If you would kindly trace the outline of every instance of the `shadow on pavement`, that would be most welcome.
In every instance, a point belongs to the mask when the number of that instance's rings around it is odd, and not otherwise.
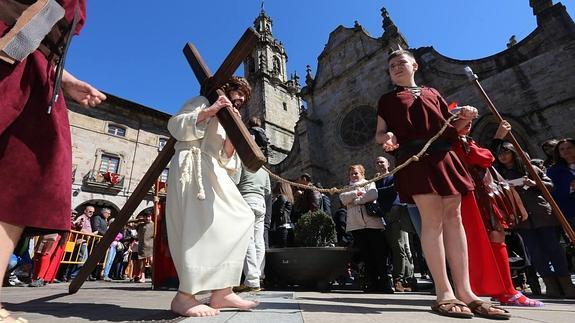
[[[101,320],[113,322],[140,321],[151,321],[166,320],[170,321],[180,317],[168,310],[123,307],[115,304],[97,303],[75,303],[51,301],[65,296],[70,296],[66,293],[59,294],[20,303],[14,303],[4,302],[3,304],[9,311],[22,312],[34,314],[47,315],[59,318],[67,318],[76,317],[92,321],[97,321]]]

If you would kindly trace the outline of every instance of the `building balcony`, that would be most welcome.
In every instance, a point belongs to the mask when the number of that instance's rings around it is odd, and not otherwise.
[[[125,177],[119,174],[108,172],[103,172],[92,170],[83,177],[82,185],[84,191],[97,192],[107,194],[116,194],[123,190],[124,186],[124,181]]]

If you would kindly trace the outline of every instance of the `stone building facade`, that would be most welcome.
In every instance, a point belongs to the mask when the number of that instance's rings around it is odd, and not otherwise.
[[[457,60],[442,55],[432,47],[411,48],[421,66],[416,75],[416,83],[436,88],[443,94],[447,101],[476,106],[482,115],[474,124],[471,135],[482,144],[488,144],[497,127],[482,98],[466,77],[463,67],[470,66],[477,75],[483,87],[504,118],[511,122],[518,141],[532,157],[542,157],[541,143],[550,138],[575,137],[575,92],[572,85],[575,80],[575,24],[561,3],[554,4],[549,0],[530,0],[538,27],[523,40],[515,43],[511,42],[506,50],[491,56],[473,60]],[[347,169],[349,165],[360,163],[366,166],[368,178],[374,174],[373,162],[376,156],[385,154],[374,142],[377,103],[380,96],[394,89],[386,70],[388,53],[399,45],[403,48],[409,48],[408,43],[390,17],[386,10],[382,8],[383,36],[373,38],[358,22],[351,28],[340,26],[331,33],[327,45],[319,56],[315,76],[308,70],[304,86],[300,94],[307,104],[307,109],[297,122],[293,149],[281,163],[273,167],[274,172],[293,179],[304,171],[325,186],[340,186],[347,183]]]
[[[69,115],[72,138],[73,167],[72,171],[73,185],[72,207],[81,214],[87,204],[99,207],[110,207],[113,217],[121,209],[157,156],[162,146],[169,137],[167,129],[168,114],[107,94],[108,99],[95,109],[84,108],[68,99]],[[153,206],[153,188],[136,209],[135,214]],[[162,173],[160,180],[165,183],[167,176],[167,170]],[[162,187],[166,185],[160,183],[158,193],[163,194]]]

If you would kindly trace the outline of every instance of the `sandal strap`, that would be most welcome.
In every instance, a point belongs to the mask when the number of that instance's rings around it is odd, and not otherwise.
[[[435,303],[439,306],[451,304],[462,306],[468,306],[465,303],[457,299],[446,299],[448,300],[439,301]]]
[[[512,296],[513,297],[508,298],[507,302],[513,302],[518,300],[523,296],[524,296],[521,292],[517,291],[517,293]]]

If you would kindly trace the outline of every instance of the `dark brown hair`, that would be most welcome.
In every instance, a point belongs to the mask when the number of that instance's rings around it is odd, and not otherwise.
[[[248,102],[251,96],[251,87],[245,78],[234,76],[232,76],[228,82],[223,87],[224,92],[227,94],[232,91],[237,91],[243,93],[245,97],[244,105]]]
[[[408,50],[403,49],[399,49],[391,52],[388,57],[387,62],[389,63],[390,60],[401,55],[406,55],[410,57],[415,60],[415,57],[413,53]]]
[[[284,195],[284,196],[290,203],[294,203],[294,199],[292,190],[291,186],[287,183],[283,182],[277,182],[272,191],[273,194],[280,195]]]
[[[553,160],[555,164],[562,164],[567,165],[567,161],[560,156],[559,151],[559,146],[562,144],[566,143],[570,143],[575,146],[575,139],[569,138],[566,138],[559,140],[555,146],[553,152]]]

